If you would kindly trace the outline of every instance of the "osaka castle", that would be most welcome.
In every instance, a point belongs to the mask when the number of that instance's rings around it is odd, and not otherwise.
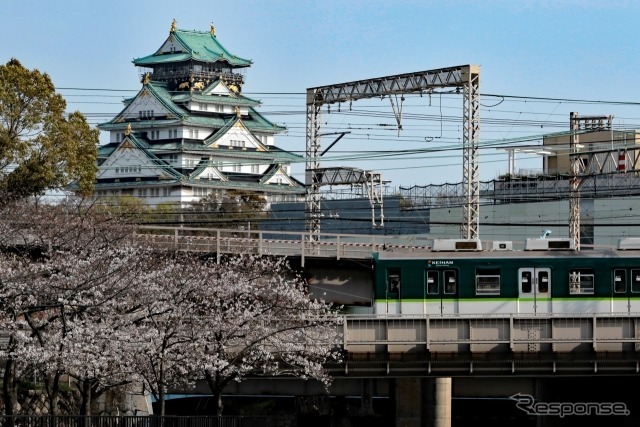
[[[214,26],[207,32],[179,30],[174,19],[167,38],[153,54],[132,60],[141,71],[141,88],[135,96],[125,100],[123,110],[110,121],[98,125],[99,130],[109,132],[109,142],[98,147],[98,169],[95,193],[97,197],[133,196],[151,205],[170,203],[185,206],[214,192],[243,191],[263,195],[267,201],[300,200],[304,195],[304,186],[291,176],[291,163],[301,161],[303,157],[277,148],[274,144],[275,135],[287,129],[268,120],[256,110],[261,102],[243,95],[244,73],[253,62],[230,53],[217,38]]]

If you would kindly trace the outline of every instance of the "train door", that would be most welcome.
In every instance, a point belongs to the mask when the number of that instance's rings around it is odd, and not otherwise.
[[[386,297],[382,309],[383,313],[388,314],[401,314],[401,299],[402,285],[401,268],[391,268],[387,270]]]
[[[518,269],[519,285],[519,289],[518,312],[523,313],[547,313],[551,312],[551,272],[550,268],[541,268],[529,267]]]
[[[640,311],[640,269],[614,269],[613,274],[611,311],[614,313],[636,313]]]
[[[434,269],[428,268],[425,272],[425,287],[424,310],[425,314],[457,314],[459,309],[458,304],[458,275],[456,270],[452,269]]]

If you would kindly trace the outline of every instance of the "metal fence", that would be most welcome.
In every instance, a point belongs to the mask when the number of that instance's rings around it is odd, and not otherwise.
[[[222,229],[182,227],[141,226],[133,237],[137,242],[144,243],[158,250],[185,251],[217,254],[218,261],[223,254],[247,254],[281,256],[301,256],[303,266],[305,257],[320,257],[340,259],[344,258],[361,259],[370,259],[373,252],[384,250],[401,250],[405,252],[429,252],[431,239],[420,240],[415,237],[400,239],[396,236],[387,236],[322,233],[320,241],[311,241],[310,233],[298,232]]]
[[[46,416],[0,416],[0,427],[270,427],[269,417],[253,416],[162,416]]]

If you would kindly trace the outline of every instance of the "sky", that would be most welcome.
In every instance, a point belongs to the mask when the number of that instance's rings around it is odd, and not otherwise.
[[[359,0],[244,0],[235,2],[214,0],[155,1],[139,0],[1,0],[0,61],[16,58],[26,67],[48,73],[68,104],[68,110],[83,112],[92,126],[109,120],[122,110],[122,99],[133,96],[141,87],[139,71],[131,61],[153,53],[168,37],[173,18],[180,29],[206,31],[214,24],[218,40],[233,54],[254,61],[245,75],[244,95],[262,101],[259,111],[273,122],[288,127],[286,132],[276,137],[276,146],[305,156],[306,90],[319,86],[470,64],[480,66],[480,124],[478,165],[481,180],[490,180],[508,171],[506,147],[540,145],[544,134],[568,131],[570,111],[583,116],[614,116],[614,129],[640,129],[640,86],[637,76],[640,65],[640,1],[553,0],[407,0],[403,1]],[[321,159],[321,167],[350,167],[379,172],[391,188],[462,182],[462,97],[452,89],[446,88],[430,93],[358,101],[350,105],[333,105],[322,110],[322,149],[329,146],[341,132],[345,134]],[[516,158],[516,171],[542,171],[542,160],[540,156],[520,154]],[[293,165],[294,176],[304,182],[304,160]],[[394,110],[403,112],[399,122]]]

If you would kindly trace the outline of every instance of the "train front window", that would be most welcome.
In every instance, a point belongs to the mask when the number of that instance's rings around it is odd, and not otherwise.
[[[634,270],[631,270],[631,292],[634,293],[640,293],[640,270],[636,269],[632,269]]]
[[[613,287],[614,293],[626,293],[626,270],[620,269],[614,269],[614,280]]]
[[[594,274],[592,269],[588,268],[572,268],[569,272],[569,286],[570,294],[594,294]]]
[[[401,282],[401,276],[400,269],[387,269],[387,292],[390,293],[395,294],[399,293]]]
[[[438,294],[439,292],[439,276],[438,271],[434,270],[429,270],[426,272],[427,288],[427,294]]]
[[[500,269],[494,268],[489,268],[485,269],[476,269],[476,295],[500,295]]]

